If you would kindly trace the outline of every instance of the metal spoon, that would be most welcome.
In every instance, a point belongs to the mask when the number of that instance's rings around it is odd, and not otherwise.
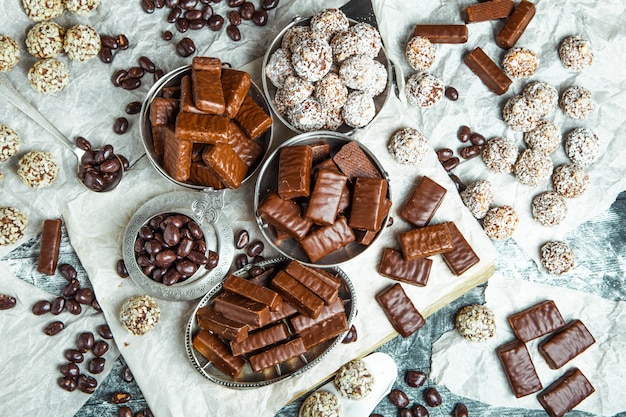
[[[65,136],[16,90],[9,80],[0,75],[0,95],[29,117],[75,154],[78,161],[77,175],[84,186],[91,191],[104,192],[114,189],[122,179],[124,169],[123,164],[119,157],[113,153],[113,148],[108,144],[100,150],[85,151],[77,146]]]

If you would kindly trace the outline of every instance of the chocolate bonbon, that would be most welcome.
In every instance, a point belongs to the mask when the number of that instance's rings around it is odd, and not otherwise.
[[[389,321],[396,331],[403,337],[407,337],[414,333],[425,325],[425,320],[416,308],[399,283],[395,283],[376,294],[376,299],[382,308]]]
[[[581,320],[574,320],[558,331],[547,339],[541,342],[538,349],[541,354],[552,369],[559,369],[588,348],[595,343],[595,339]]]
[[[463,58],[464,63],[472,70],[490,90],[499,95],[504,94],[512,83],[511,79],[492,61],[480,47],[477,47]]]
[[[422,227],[427,225],[442,202],[447,190],[427,176],[423,176],[410,197],[405,203],[399,213],[400,217],[417,227]]]
[[[557,330],[563,327],[565,323],[554,301],[550,300],[546,300],[525,310],[509,316],[508,321],[517,338],[524,342],[532,340]]]
[[[427,283],[432,265],[432,260],[427,258],[421,258],[410,261],[405,260],[401,252],[390,248],[384,248],[380,263],[378,269],[379,274],[400,281],[410,284],[424,287]]]
[[[53,275],[57,266],[62,232],[61,229],[62,221],[59,219],[45,219],[43,229],[41,240],[41,247],[38,259],[37,271],[49,275]]]
[[[550,417],[561,417],[570,411],[588,397],[595,392],[595,389],[581,371],[577,368],[573,368],[567,372],[544,390],[537,397],[539,402]]]
[[[540,390],[542,386],[527,348],[523,341],[515,339],[498,347],[496,352],[501,362],[510,386],[517,398],[523,397]]]
[[[536,11],[534,4],[526,0],[522,0],[517,6],[496,37],[496,44],[505,50],[513,47],[521,37],[534,16]]]

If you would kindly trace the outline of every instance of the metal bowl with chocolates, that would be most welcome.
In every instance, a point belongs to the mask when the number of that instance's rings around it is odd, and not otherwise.
[[[188,357],[195,369],[203,376],[213,382],[232,388],[253,388],[265,386],[303,373],[320,363],[329,352],[344,340],[357,311],[355,289],[346,274],[339,268],[312,268],[287,258],[275,258],[247,266],[229,275],[202,299],[190,317],[185,332],[185,344]]]
[[[247,72],[229,68],[217,58],[195,57],[190,65],[181,67],[163,76],[149,91],[141,109],[140,132],[147,155],[155,169],[163,176],[174,183],[191,190],[224,189],[236,189],[260,167],[269,150],[273,133],[270,108],[262,92],[251,79]]]
[[[310,266],[335,266],[350,260],[364,253],[382,234],[387,224],[391,202],[391,194],[388,175],[379,161],[367,147],[345,135],[336,132],[323,131],[301,134],[283,143],[269,156],[261,170],[255,188],[254,210],[257,223],[265,239],[283,255]]]

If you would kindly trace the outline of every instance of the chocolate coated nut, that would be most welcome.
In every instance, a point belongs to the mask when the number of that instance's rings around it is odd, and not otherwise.
[[[97,374],[101,373],[104,369],[106,361],[104,358],[101,358],[98,357],[91,359],[88,363],[87,367],[88,371],[92,374]]]
[[[165,0],[153,0],[154,2],[155,7],[159,9],[163,8],[165,3]]]
[[[114,86],[119,87],[121,86],[122,82],[123,81],[128,77],[128,73],[126,70],[122,69],[116,72],[112,78],[112,82]]]
[[[89,351],[93,347],[95,342],[93,333],[91,332],[84,332],[79,335],[77,345],[78,349],[81,353],[85,353]]]
[[[155,65],[151,59],[145,56],[141,56],[138,61],[139,65],[143,70],[147,72],[152,73],[155,71]]]
[[[153,13],[155,10],[155,5],[153,0],[142,0],[142,7],[145,12],[149,14]]]
[[[143,68],[139,66],[134,66],[128,69],[128,77],[133,78],[142,78],[145,72]]]
[[[76,145],[81,149],[86,151],[91,150],[91,143],[85,138],[81,136],[78,136],[76,139]]]
[[[420,404],[416,404],[412,409],[413,416],[416,417],[429,417],[429,413],[427,409],[422,405]]]
[[[125,110],[127,114],[132,115],[139,113],[141,110],[142,103],[138,101],[134,101],[129,103],[128,103]]]
[[[211,17],[212,17],[214,12],[212,6],[208,4],[206,4],[202,9],[201,18],[206,21],[208,22]]]
[[[127,278],[129,275],[123,259],[119,259],[116,263],[116,271],[118,275],[122,278]]]
[[[164,241],[167,245],[171,247],[176,245],[180,242],[181,234],[179,227],[172,223],[169,223],[166,227],[163,232],[163,237]]]
[[[265,10],[270,10],[275,8],[278,6],[279,0],[263,0],[261,6],[262,9]]]
[[[224,19],[221,15],[217,14],[214,14],[208,21],[208,27],[213,31],[218,31],[222,28],[224,23]]]
[[[406,408],[409,404],[409,400],[406,394],[401,390],[397,389],[392,389],[388,395],[388,397],[392,403],[393,404],[397,407],[403,409],[401,408]]]
[[[169,9],[177,7],[179,4],[179,0],[165,0],[165,3],[166,7],[171,8]]]
[[[266,11],[261,9],[254,12],[252,19],[253,23],[258,26],[264,26],[267,24],[268,20],[268,15]]]
[[[192,251],[188,254],[188,258],[193,264],[198,265],[202,265],[206,264],[208,260],[206,256],[203,254],[197,251]]]
[[[104,339],[112,339],[112,334],[110,328],[107,324],[104,324],[97,327],[97,333]]]
[[[96,391],[97,385],[97,380],[90,376],[84,374],[80,374],[77,378],[77,388],[82,392],[90,394]]]
[[[15,307],[16,303],[16,298],[5,294],[0,294],[0,310],[7,310]]]
[[[74,315],[78,315],[82,312],[82,308],[80,303],[78,303],[74,298],[66,300],[66,308],[70,314]]]
[[[343,344],[352,343],[356,341],[357,341],[358,336],[356,328],[353,324],[342,341]]]
[[[128,90],[133,90],[139,88],[141,85],[141,79],[137,78],[126,78],[122,80],[120,84],[123,89]]]
[[[424,392],[424,400],[428,406],[432,407],[436,407],[442,404],[442,399],[439,393],[436,388],[432,387],[427,389]]]
[[[235,245],[237,249],[242,249],[248,245],[249,241],[249,233],[247,230],[243,229],[237,232],[235,236]]]
[[[60,321],[56,321],[49,323],[44,329],[44,333],[49,336],[53,336],[61,332],[64,328],[64,323]]]
[[[198,0],[180,0],[179,2],[179,6],[183,9],[187,10],[191,10],[195,8],[198,3]]]
[[[122,167],[124,171],[127,171],[129,168],[129,162],[127,158],[125,156],[121,154],[117,154],[117,158],[119,159],[122,164]]]
[[[95,297],[94,299],[90,305],[95,311],[100,312],[102,311],[101,307],[97,299]]]
[[[226,32],[230,39],[234,41],[237,41],[241,40],[241,33],[238,27],[234,25],[228,25],[226,29]]]
[[[229,6],[232,7],[237,7],[241,6],[244,2],[244,0],[229,0],[228,3]]]
[[[406,384],[412,387],[420,387],[424,384],[427,379],[427,375],[423,372],[419,371],[410,370],[406,372],[405,377]]]
[[[75,268],[71,265],[66,263],[59,264],[57,268],[59,272],[67,281],[72,281],[72,280],[77,278],[77,272]]]
[[[162,278],[162,282],[163,284],[168,286],[176,284],[182,277],[180,273],[175,269],[169,269]]]
[[[206,268],[209,269],[214,269],[219,263],[219,254],[216,252],[211,250],[208,254]]]
[[[121,167],[121,162],[116,158],[112,158],[103,162],[99,167],[99,171],[102,173],[114,173],[118,171]]]
[[[116,38],[112,36],[108,35],[101,35],[100,38],[101,38],[101,42],[103,47],[106,47],[112,50],[118,49],[119,46]]]
[[[405,408],[400,410],[399,415],[401,417],[413,417],[413,414],[411,410],[407,408]]]
[[[118,416],[121,417],[133,417],[133,413],[130,407],[124,406],[119,409]]]
[[[195,44],[192,39],[186,37],[182,39],[176,44],[176,52],[182,57],[187,57],[195,53],[196,49]]]
[[[177,261],[176,264],[176,271],[182,275],[180,276],[189,277],[191,276],[197,271],[198,265],[190,260],[184,259],[183,260]]]
[[[58,385],[65,390],[70,392],[74,391],[77,387],[77,383],[76,379],[72,378],[65,376],[67,377],[60,377],[58,380]]]
[[[116,134],[125,134],[128,129],[129,124],[128,120],[124,117],[120,117],[115,120],[114,124],[113,129]]]
[[[470,139],[471,131],[469,127],[464,125],[463,126],[462,125],[457,133],[457,138],[462,142],[466,142]]]
[[[179,33],[184,33],[188,31],[189,27],[189,22],[186,18],[181,17],[176,20],[175,25],[176,28]]]
[[[167,21],[170,23],[174,23],[181,17],[183,13],[182,9],[178,7],[174,7],[169,13],[167,17]]]
[[[485,145],[486,141],[485,137],[482,135],[478,133],[475,132],[470,135],[470,140],[472,144],[477,146],[481,146]]]
[[[449,159],[442,163],[443,168],[447,171],[451,171],[453,169],[457,167],[460,162],[459,158],[457,157],[453,157]]]
[[[201,19],[202,11],[197,9],[192,9],[194,10],[189,10],[184,13],[184,17],[190,22],[197,19]]]
[[[229,11],[228,18],[231,25],[237,26],[241,24],[242,22],[242,18],[240,13],[236,10]]]
[[[264,243],[258,240],[255,240],[248,246],[246,252],[248,256],[252,258],[262,253],[264,249]]]
[[[102,356],[108,351],[109,347],[108,343],[104,341],[100,340],[102,341],[97,341],[94,345],[92,349],[92,353],[97,357],[101,357]]]
[[[71,362],[60,366],[59,369],[62,375],[67,376],[65,377],[76,378],[80,373],[80,371],[79,366]]]
[[[235,264],[237,269],[240,269],[247,265],[249,262],[247,257],[246,254],[240,254],[235,257]]]
[[[111,49],[105,46],[103,46],[98,53],[98,55],[100,59],[103,63],[108,64],[112,62],[114,57]]]
[[[170,41],[173,37],[173,35],[171,31],[164,31],[162,35],[162,38],[167,41]]]
[[[119,404],[126,403],[132,399],[131,394],[126,392],[117,392],[113,394],[112,393],[111,401],[115,404]]]
[[[121,372],[121,376],[124,381],[128,383],[129,383],[133,382],[134,378],[134,377],[128,365],[124,365]]]
[[[200,18],[192,20],[189,21],[189,28],[192,30],[199,30],[203,28],[207,25],[207,22],[204,20]]]
[[[62,297],[58,297],[56,298],[55,298],[51,305],[51,307],[50,312],[55,315],[56,315],[60,314],[64,309],[66,300]]]
[[[246,1],[241,5],[240,10],[241,15],[244,20],[251,20],[254,14],[255,10],[254,4],[248,1]]]
[[[262,268],[258,266],[254,266],[248,270],[248,276],[252,278],[260,275],[264,272],[263,268]]]
[[[83,355],[79,350],[75,349],[69,349],[64,352],[64,354],[65,358],[69,361],[73,363],[82,363],[84,359]]]
[[[452,413],[452,417],[468,417],[469,413],[467,407],[462,403],[457,403]]]
[[[452,149],[448,148],[443,148],[436,151],[439,162],[442,163],[446,161],[452,157],[453,153]]]
[[[454,101],[458,100],[459,94],[458,96],[458,92],[454,87],[448,86],[450,87],[446,87],[444,94],[449,100]]]
[[[129,48],[129,41],[126,35],[124,34],[119,34],[117,38],[118,45],[120,50],[125,50]]]
[[[183,258],[189,255],[191,252],[193,248],[194,242],[191,238],[182,238],[179,244],[176,252],[179,257]]]
[[[479,146],[475,145],[470,145],[472,146],[463,147],[460,152],[461,157],[465,159],[471,159],[479,155],[481,151]]]
[[[464,191],[467,187],[460,179],[459,177],[452,173],[449,173],[450,178],[451,178],[454,183],[456,187],[458,192]]]
[[[51,307],[51,303],[49,301],[45,300],[40,300],[42,301],[39,301],[33,305],[32,310],[33,314],[38,315],[42,315],[46,313],[50,312]]]
[[[254,257],[252,262],[254,263],[258,263],[264,261],[266,259],[265,257],[261,255],[258,255]]]
[[[83,305],[91,304],[94,298],[94,294],[92,289],[86,288],[82,288],[77,291],[75,298],[80,304],[85,304]]]

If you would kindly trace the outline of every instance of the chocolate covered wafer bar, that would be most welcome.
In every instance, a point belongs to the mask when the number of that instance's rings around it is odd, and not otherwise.
[[[387,193],[388,185],[386,180],[382,179],[358,177],[356,179],[354,189],[352,195],[352,201],[349,224],[351,228],[375,231],[379,231],[385,216],[385,202]]]
[[[223,116],[205,114],[189,113],[181,112],[176,119],[176,134],[179,140],[185,140],[197,143],[213,144],[222,143],[227,143],[229,138],[229,119]]]
[[[280,323],[263,329],[249,335],[246,339],[239,341],[231,341],[230,346],[232,353],[237,356],[253,352],[276,343],[287,339],[290,335],[285,323]]]
[[[232,147],[235,152],[244,162],[249,168],[256,162],[263,151],[263,149],[259,143],[248,138],[245,133],[236,123],[229,119],[229,133],[228,144]]]
[[[292,200],[285,200],[281,198],[276,193],[272,193],[265,198],[258,208],[259,214],[265,221],[279,230],[298,240],[303,239],[309,231],[312,225],[311,221],[302,217],[300,206]]]
[[[382,308],[386,316],[393,327],[402,337],[407,337],[414,333],[425,325],[425,320],[416,308],[399,283],[397,283],[388,287],[376,295],[376,299]]]
[[[557,330],[563,327],[565,323],[553,300],[548,300],[520,312],[512,315],[507,319],[510,325],[517,338],[524,342],[532,340]]]
[[[150,105],[149,119],[152,126],[174,125],[179,109],[179,100],[170,98],[155,97]]]
[[[251,84],[251,80],[250,75],[246,72],[227,68],[223,68],[221,74],[221,81],[225,104],[225,109],[224,114],[230,118],[234,118],[237,114],[247,94]]]
[[[490,90],[499,95],[505,94],[512,82],[510,78],[490,59],[480,47],[477,47],[464,57],[463,61],[481,80]]]
[[[194,103],[197,108],[203,112],[209,114],[220,115],[224,114],[225,108],[225,103],[221,80],[221,63],[219,59],[215,58],[204,57],[208,64],[202,66],[202,69],[192,68],[192,91]]]
[[[280,296],[274,291],[268,288],[260,286],[238,276],[231,274],[229,274],[227,278],[223,281],[223,289],[266,305],[274,312],[282,302]]]
[[[191,165],[192,142],[185,140],[181,140],[174,135],[165,137],[163,156],[163,167],[168,174],[177,181],[184,182],[189,178]]]
[[[268,130],[272,124],[272,119],[265,111],[253,98],[248,95],[246,95],[235,117],[234,118],[246,133],[250,139],[256,139]]]
[[[305,145],[300,146],[288,146],[281,149],[279,155],[278,180],[278,195],[284,199],[291,199],[301,197],[308,197],[310,193],[310,187],[312,159],[311,148]]]
[[[47,275],[54,275],[58,262],[62,233],[62,221],[59,219],[45,219],[41,239],[41,246],[38,259],[37,271]]]
[[[348,177],[350,181],[354,181],[358,177],[377,178],[381,178],[379,171],[366,154],[356,142],[349,142],[341,147],[341,149],[333,156],[333,160],[343,173]]]
[[[284,269],[284,271],[310,290],[323,300],[326,305],[330,304],[338,299],[338,288],[331,285],[314,273],[310,269],[305,267],[296,261],[291,261]]]
[[[431,43],[448,43],[453,44],[466,43],[468,39],[467,25],[451,24],[417,24],[414,29],[413,36],[420,36],[428,38]]]
[[[163,155],[164,151],[165,143],[168,137],[175,137],[175,127],[172,123],[172,125],[152,125],[151,130],[154,150],[157,155]]]
[[[539,402],[550,417],[562,417],[596,391],[588,380],[578,368],[573,368],[567,372],[544,390],[537,397]]]
[[[244,161],[240,158],[230,145],[219,143],[206,148],[202,155],[202,159],[207,166],[211,168],[216,175],[224,185],[232,189],[238,188],[241,184],[246,175],[248,168]]]
[[[457,227],[454,222],[448,222],[448,227],[453,245],[453,249],[449,251],[442,253],[442,257],[452,273],[458,276],[465,272],[480,261],[480,259],[467,241]]]
[[[236,379],[240,374],[246,364],[243,359],[237,356],[232,355],[227,346],[215,336],[205,330],[201,330],[193,337],[193,347],[197,350],[217,368],[226,374]]]
[[[480,3],[472,4],[465,9],[465,22],[468,23],[480,22],[505,18],[510,15],[514,7],[514,2],[511,0],[492,0]]]
[[[417,227],[422,227],[428,225],[434,214],[441,204],[447,191],[446,189],[428,177],[424,175],[411,195],[399,212],[400,217]]]
[[[322,309],[318,317],[312,318],[302,314],[297,315],[289,319],[290,325],[294,332],[301,333],[312,326],[340,313],[345,313],[345,308],[341,299],[338,299],[333,302]]]
[[[192,80],[191,75],[186,75],[181,78],[180,93],[180,112],[199,113],[204,113],[196,107],[193,100]]]
[[[313,318],[318,317],[324,306],[324,301],[318,297],[315,293],[306,287],[290,275],[283,271],[279,271],[273,279],[270,285],[274,289],[288,302],[294,306],[298,311],[307,316]]]
[[[541,354],[552,369],[558,369],[580,354],[596,342],[595,340],[582,321],[578,320],[574,320],[558,331],[540,344],[538,348]]]
[[[306,348],[301,338],[296,338],[284,343],[264,351],[255,355],[250,356],[249,359],[253,371],[258,372],[271,366],[281,363],[305,353],[306,353]]]
[[[410,261],[405,260],[401,252],[390,248],[385,248],[377,271],[382,275],[399,281],[418,286],[424,286],[427,284],[432,264],[432,260],[427,258],[420,258]]]
[[[199,185],[210,187],[214,189],[224,189],[224,184],[220,180],[213,170],[209,167],[202,161],[200,162],[192,162],[191,165],[189,179],[192,183]]]
[[[308,350],[337,336],[348,330],[348,324],[344,311],[320,322],[305,330],[300,335],[307,350]]]
[[[306,217],[317,224],[324,225],[331,225],[336,219],[343,192],[347,182],[347,177],[336,170],[320,169],[315,176],[315,182],[313,188],[306,210]]]
[[[323,227],[311,233],[301,240],[300,242],[311,262],[315,262],[334,251],[344,247],[355,240],[355,235],[344,216],[340,216],[332,225]]]
[[[501,362],[510,386],[518,399],[535,392],[541,390],[542,386],[525,343],[519,340],[515,339],[498,347],[496,352]]]
[[[448,223],[437,224],[415,229],[399,234],[399,240],[402,252],[405,260],[410,261],[418,258],[422,258],[446,252],[454,248],[451,236],[448,227]]]
[[[502,48],[507,49],[511,48],[515,45],[522,35],[533,18],[536,10],[534,4],[526,0],[522,0],[517,6],[496,37],[496,44]]]
[[[205,306],[198,309],[196,313],[196,317],[199,327],[205,330],[207,330],[223,338],[230,340],[241,341],[248,337],[248,331],[250,326],[247,324],[231,320],[216,312],[212,306]]]
[[[223,292],[215,298],[213,307],[216,312],[221,314],[225,317],[234,321],[248,324],[251,326],[258,326],[269,321],[269,306],[229,292]]]

